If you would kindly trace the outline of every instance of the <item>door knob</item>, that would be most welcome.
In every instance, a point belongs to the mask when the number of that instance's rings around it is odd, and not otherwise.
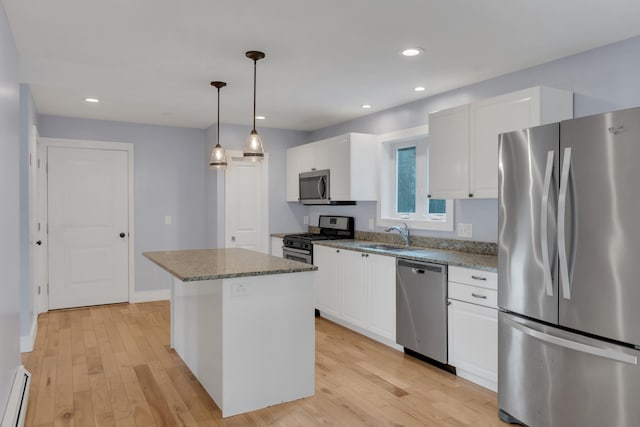
[[[123,232],[121,232],[119,235],[120,238],[123,238],[127,235]]]
[[[40,240],[36,241],[36,244],[40,246],[41,244],[42,246],[42,242],[43,241]]]

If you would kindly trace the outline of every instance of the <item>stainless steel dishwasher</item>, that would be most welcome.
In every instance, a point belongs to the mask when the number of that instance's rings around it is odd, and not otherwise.
[[[396,274],[396,342],[408,349],[447,365],[447,271],[445,265],[435,264],[403,259],[398,259]]]

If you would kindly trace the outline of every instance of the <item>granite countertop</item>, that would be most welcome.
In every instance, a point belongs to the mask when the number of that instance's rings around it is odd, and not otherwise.
[[[302,263],[249,250],[236,248],[226,249],[189,250],[146,252],[142,254],[153,262],[173,275],[180,280],[185,282],[240,277],[291,273],[317,270],[316,266]]]
[[[284,238],[286,235],[291,234],[295,234],[293,233],[273,233],[272,232],[271,237],[282,238]]]
[[[323,241],[314,241],[314,245],[326,246],[331,247],[358,251],[420,261],[424,261],[469,268],[493,272],[497,272],[498,261],[497,256],[450,250],[438,249],[425,247],[411,246],[407,249],[400,245],[395,245],[365,240],[325,240]],[[373,245],[385,245],[388,249],[383,248],[377,249],[366,247]]]

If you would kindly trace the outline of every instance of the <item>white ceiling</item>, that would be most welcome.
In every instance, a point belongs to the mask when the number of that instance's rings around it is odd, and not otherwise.
[[[30,85],[38,112],[43,114],[204,128],[216,122],[216,93],[208,82],[221,79],[230,85],[221,90],[221,121],[250,125],[252,113],[252,62],[243,55],[248,50],[263,50],[267,58],[258,62],[258,113],[268,116],[258,127],[315,130],[418,99],[640,34],[640,1],[636,0],[201,0],[3,0],[21,58],[21,79]],[[424,48],[422,57],[403,58],[398,51],[413,46]],[[103,102],[89,105],[83,98],[96,96]],[[412,87],[422,85],[428,90],[416,94]],[[372,104],[372,110],[361,110],[362,103]]]

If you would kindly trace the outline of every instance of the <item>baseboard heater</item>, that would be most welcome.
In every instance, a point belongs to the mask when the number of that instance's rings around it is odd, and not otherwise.
[[[31,374],[22,366],[20,366],[16,373],[7,405],[2,421],[1,427],[23,427],[25,420],[31,378]]]

